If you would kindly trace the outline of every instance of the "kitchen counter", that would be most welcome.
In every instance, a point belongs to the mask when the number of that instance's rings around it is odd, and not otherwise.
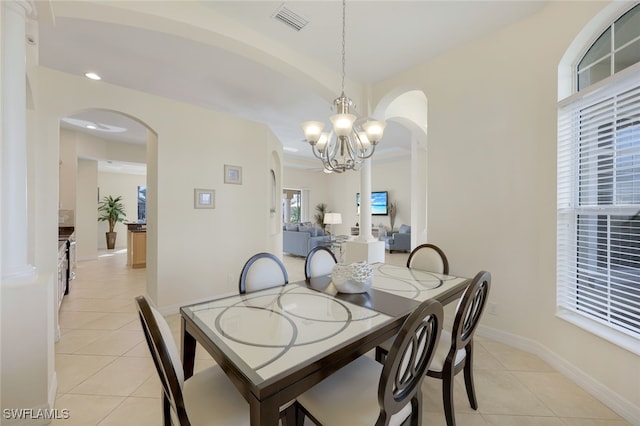
[[[127,263],[133,268],[146,268],[146,224],[134,223],[136,224],[127,224],[128,228],[127,237]]]

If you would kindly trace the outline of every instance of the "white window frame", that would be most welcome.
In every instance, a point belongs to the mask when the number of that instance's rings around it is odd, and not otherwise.
[[[578,214],[632,214],[640,209],[640,205],[616,205],[615,199],[610,206],[594,205],[580,206],[578,197],[579,171],[578,149],[580,145],[579,136],[580,121],[577,117],[584,108],[615,95],[636,87],[640,90],[640,62],[573,95],[559,103],[558,116],[558,162],[557,238],[557,316],[634,353],[640,355],[640,322],[635,332],[618,326],[605,318],[590,314],[580,307],[579,292],[577,259],[579,252],[577,246],[578,239],[576,226]],[[587,268],[591,273],[594,269],[590,265],[581,269],[582,273]]]

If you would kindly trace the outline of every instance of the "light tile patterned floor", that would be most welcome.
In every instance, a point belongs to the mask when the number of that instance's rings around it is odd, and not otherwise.
[[[161,425],[160,384],[137,318],[134,297],[145,293],[145,269],[131,269],[126,266],[126,252],[101,252],[99,260],[79,262],[76,279],[72,282],[70,294],[64,299],[60,314],[61,338],[56,345],[56,370],[59,383],[56,408],[70,410],[70,419],[53,421],[54,425],[111,425],[126,426]],[[490,340],[477,338],[475,372],[479,411],[472,410],[468,404],[461,375],[456,378],[455,403],[457,424],[461,426],[622,426],[628,424],[608,408],[535,356]],[[423,384],[424,404],[424,424],[436,426],[446,425],[442,409],[440,381],[426,377]],[[285,255],[284,260],[292,282],[304,278],[304,259]],[[198,346],[196,357],[196,370],[206,368],[214,363],[208,354]],[[407,254],[395,253],[387,256],[387,262],[403,266],[406,262]],[[180,332],[178,314],[167,318],[178,342]]]

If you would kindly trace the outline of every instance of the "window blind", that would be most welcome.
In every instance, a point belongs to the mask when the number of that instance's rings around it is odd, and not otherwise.
[[[640,340],[640,68],[633,71],[608,78],[605,84],[579,93],[560,104],[558,115],[557,223],[557,307],[560,312],[570,312]]]

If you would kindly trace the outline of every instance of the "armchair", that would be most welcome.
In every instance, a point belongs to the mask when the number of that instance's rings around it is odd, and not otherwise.
[[[411,227],[404,224],[400,226],[399,231],[394,233],[390,236],[383,237],[385,244],[385,249],[389,250],[390,253],[394,251],[411,251]]]

